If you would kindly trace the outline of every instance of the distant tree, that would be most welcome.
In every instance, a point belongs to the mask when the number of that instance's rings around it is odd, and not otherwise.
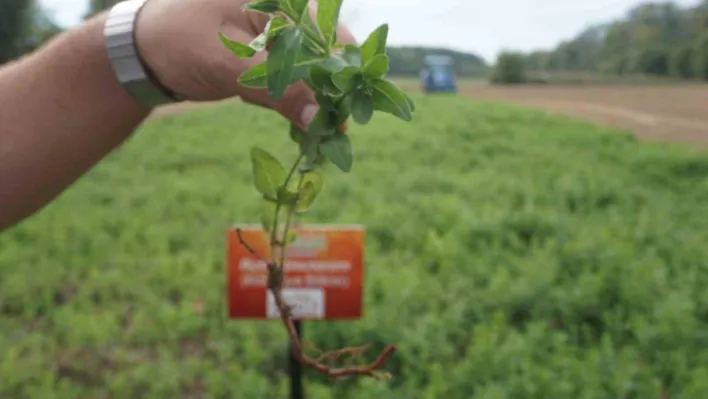
[[[121,0],[90,0],[89,4],[89,8],[87,13],[84,18],[87,19],[103,11],[108,9],[119,2]],[[5,0],[0,0],[1,2]]]
[[[694,63],[693,59],[694,55],[694,48],[690,45],[682,45],[675,49],[671,54],[669,70],[671,76],[678,78],[686,79],[694,77]]]
[[[632,59],[631,70],[636,73],[658,76],[663,76],[668,75],[669,69],[669,55],[666,49],[659,47],[650,47],[639,50]]]
[[[548,69],[549,61],[551,56],[551,52],[547,51],[534,51],[526,56],[525,63],[527,70],[532,71],[542,71]]]
[[[522,53],[514,52],[503,52],[498,55],[492,76],[491,78],[494,83],[509,84],[526,83],[525,58]]]
[[[701,37],[708,33],[708,0],[702,0],[698,5],[691,7],[682,7],[671,1],[654,1],[646,2],[630,9],[623,18],[585,30],[572,39],[562,41],[549,53],[546,71],[582,71],[599,72],[604,74],[621,75],[636,73],[656,75],[673,75],[679,77],[688,77],[698,74],[708,80],[708,57],[700,54],[708,54],[708,42],[704,43]],[[529,54],[529,62],[533,59]]]
[[[63,30],[50,16],[46,9],[36,2],[31,7],[29,11],[30,16],[27,27],[22,37],[18,42],[18,50],[22,53],[28,53],[39,47],[52,38],[63,31]]]
[[[487,66],[484,60],[478,55],[441,48],[429,47],[397,47],[391,46],[386,49],[390,64],[389,73],[392,76],[418,76],[423,65],[423,60],[426,55],[434,54],[450,56],[453,60],[455,71],[458,76],[477,77],[486,75],[487,70]]]
[[[0,0],[0,64],[5,63],[15,58],[21,54],[20,50],[22,38],[26,34],[29,24],[31,11],[33,4],[33,0]]]
[[[708,80],[708,31],[696,38],[693,48],[693,52],[694,76],[702,80]]]

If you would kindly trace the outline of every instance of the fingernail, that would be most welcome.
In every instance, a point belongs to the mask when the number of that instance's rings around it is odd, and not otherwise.
[[[300,116],[301,122],[305,130],[315,116],[318,110],[318,106],[310,104],[310,105],[305,106]]]

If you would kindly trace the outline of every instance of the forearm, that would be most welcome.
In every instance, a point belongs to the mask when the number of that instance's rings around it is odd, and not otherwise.
[[[12,225],[40,209],[59,194],[106,155],[122,143],[150,113],[151,109],[134,102],[116,80],[108,62],[103,40],[103,23],[106,15],[101,15],[66,33],[33,54],[15,63],[0,68],[0,230]]]

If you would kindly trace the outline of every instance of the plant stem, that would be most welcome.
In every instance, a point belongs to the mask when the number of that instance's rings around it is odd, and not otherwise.
[[[286,222],[283,235],[285,240],[287,239],[288,233],[290,228],[292,216],[294,212],[294,206],[288,209],[286,218]],[[282,246],[281,251],[280,264],[284,266],[285,256],[285,245]],[[301,174],[299,181],[298,180],[297,193],[301,190],[304,179],[304,174]],[[299,160],[296,164],[299,164]]]
[[[309,37],[313,41],[316,48],[320,53],[320,55],[327,56],[330,54],[323,42],[321,36],[315,33],[308,29],[304,26],[298,25],[298,27],[305,36]]]
[[[300,30],[303,34],[311,39],[314,43],[322,55],[328,55],[329,53],[323,37],[317,32],[313,32],[309,27],[303,24],[300,17],[296,15],[293,9],[292,9],[287,3],[281,13],[294,24],[296,28]],[[308,10],[305,12],[309,12],[309,8]]]
[[[391,374],[378,371],[388,357],[397,349],[395,345],[387,345],[374,361],[365,366],[353,367],[333,368],[323,363],[326,360],[334,360],[347,355],[354,357],[363,352],[363,348],[345,348],[327,353],[322,353],[316,358],[308,357],[295,328],[291,308],[286,302],[283,296],[283,289],[285,274],[284,268],[289,234],[297,202],[304,183],[306,171],[300,169],[300,176],[294,195],[294,203],[292,203],[293,197],[288,189],[295,173],[305,157],[301,149],[297,159],[290,169],[276,196],[275,212],[270,233],[270,260],[266,262],[268,269],[268,282],[267,289],[271,291],[291,344],[293,353],[299,362],[329,376],[338,377],[356,375],[365,375],[380,379],[389,379]],[[281,9],[275,14],[281,16],[307,40],[307,49],[316,54],[316,58],[322,57],[319,61],[330,61],[330,57],[338,57],[338,54],[333,54],[332,46],[323,35],[320,28],[309,18],[303,21],[302,15],[297,15],[290,1],[282,1]],[[310,87],[323,97],[340,97],[332,98],[337,109],[345,96],[326,94],[314,87]],[[279,217],[283,206],[287,206],[283,231],[279,231],[281,221]],[[239,231],[238,238],[253,256],[258,254],[245,243]],[[318,102],[327,102],[318,98]],[[304,12],[310,12],[308,7]]]
[[[276,269],[282,270],[284,264],[282,256],[280,264],[275,263],[277,258],[275,250],[277,246],[281,246],[281,256],[284,255],[285,249],[284,239],[287,238],[287,232],[288,226],[286,223],[286,229],[283,233],[283,235],[279,241],[277,236],[279,224],[278,220],[282,205],[281,201],[277,201],[276,204],[274,219],[270,237],[271,261]],[[301,152],[291,168],[283,184],[283,188],[287,189],[293,176],[299,165],[304,157],[304,156]],[[292,213],[292,207],[289,208],[287,220],[289,225],[290,216]],[[298,192],[300,187],[298,186]]]

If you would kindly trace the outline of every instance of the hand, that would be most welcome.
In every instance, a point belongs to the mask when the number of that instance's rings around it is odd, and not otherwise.
[[[143,7],[138,18],[136,30],[138,48],[143,58],[164,85],[191,101],[203,101],[220,100],[237,96],[249,103],[275,110],[304,130],[317,111],[317,105],[312,91],[302,82],[294,83],[277,102],[270,97],[266,89],[249,89],[238,85],[237,78],[244,71],[266,59],[267,52],[258,53],[252,59],[238,59],[222,45],[218,37],[219,30],[233,40],[248,43],[264,30],[268,16],[259,13],[242,11],[242,7],[249,0],[149,0]],[[354,37],[346,27],[340,26],[338,30],[338,39],[340,43],[356,44]],[[314,9],[310,7],[310,13],[316,18]]]

